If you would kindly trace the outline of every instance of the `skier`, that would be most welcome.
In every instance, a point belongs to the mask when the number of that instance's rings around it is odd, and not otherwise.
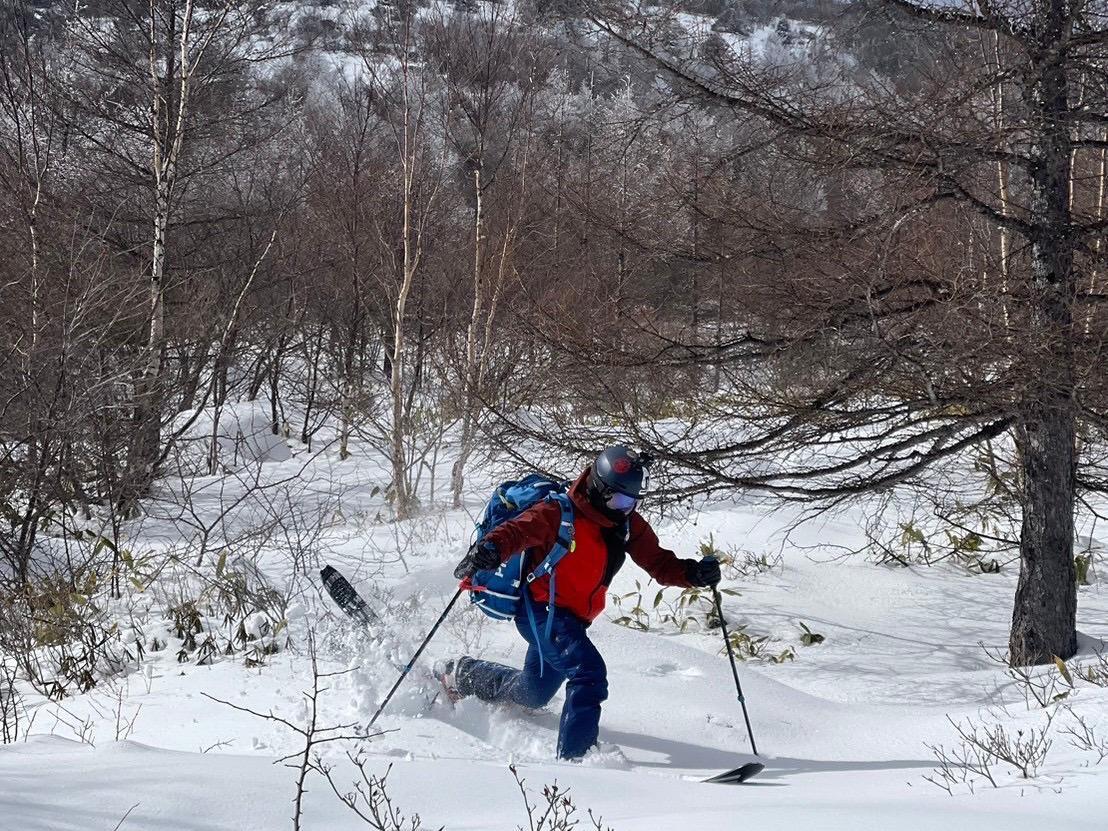
[[[605,663],[586,630],[604,608],[608,586],[628,555],[662,586],[715,586],[720,580],[720,566],[716,559],[682,559],[660,545],[655,532],[636,510],[644,493],[650,457],[619,446],[607,447],[581,474],[568,491],[573,508],[574,545],[556,566],[555,598],[549,598],[550,575],[537,578],[529,585],[536,622],[517,612],[515,624],[528,646],[522,670],[466,656],[437,663],[434,672],[455,699],[472,695],[489,702],[512,702],[531,709],[545,706],[566,682],[566,699],[561,718],[557,753],[561,759],[578,760],[597,742],[601,705],[608,693]],[[469,550],[459,576],[467,576],[483,569],[493,569],[517,552],[528,551],[528,563],[533,567],[550,551],[558,537],[562,514],[554,502],[539,502],[514,519],[497,526]],[[542,633],[550,629],[549,643]]]

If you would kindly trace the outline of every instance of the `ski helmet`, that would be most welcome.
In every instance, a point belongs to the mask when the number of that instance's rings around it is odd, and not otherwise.
[[[654,459],[647,453],[639,453],[626,447],[617,445],[605,448],[597,457],[591,468],[589,484],[600,494],[607,498],[616,493],[640,499],[648,482],[647,469]]]

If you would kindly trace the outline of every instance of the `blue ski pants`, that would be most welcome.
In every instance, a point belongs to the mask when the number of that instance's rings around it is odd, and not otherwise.
[[[606,667],[600,654],[588,637],[585,624],[566,610],[554,610],[550,642],[539,643],[524,611],[516,619],[517,630],[529,644],[522,671],[490,661],[463,659],[455,671],[458,692],[492,702],[510,702],[534,709],[546,706],[564,682],[566,686],[566,698],[561,717],[558,738],[558,757],[565,759],[579,759],[597,742],[601,705],[608,695]],[[548,614],[545,604],[534,603],[533,607],[540,639],[544,637]]]

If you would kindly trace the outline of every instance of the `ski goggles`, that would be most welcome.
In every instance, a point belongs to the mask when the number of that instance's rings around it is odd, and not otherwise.
[[[618,492],[614,492],[608,498],[605,503],[608,508],[614,511],[618,511],[625,514],[631,513],[635,508],[640,500],[639,498]]]

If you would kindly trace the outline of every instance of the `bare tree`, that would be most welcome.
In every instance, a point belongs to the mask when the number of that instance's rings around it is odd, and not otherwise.
[[[458,448],[451,475],[453,506],[460,507],[466,465],[473,453],[485,411],[483,402],[496,395],[488,383],[495,348],[493,339],[503,298],[515,269],[515,256],[532,182],[530,176],[531,149],[534,141],[535,99],[549,70],[545,42],[524,32],[515,12],[495,6],[489,15],[440,16],[429,27],[427,50],[436,62],[444,84],[446,136],[455,156],[462,193],[472,212],[471,304],[465,327],[463,356],[459,369],[461,423]]]
[[[75,7],[67,19],[78,82],[65,88],[70,109],[83,114],[79,134],[107,179],[97,184],[96,205],[105,225],[119,225],[116,237],[107,226],[100,230],[142,264],[147,293],[143,319],[143,340],[133,395],[134,437],[129,454],[127,508],[148,489],[164,450],[161,433],[166,381],[164,373],[167,338],[166,299],[172,284],[174,224],[184,216],[188,183],[198,192],[205,177],[218,173],[222,164],[256,144],[257,113],[278,97],[264,91],[257,67],[289,52],[258,36],[272,20],[258,0],[158,0],[152,3],[129,0],[107,0],[95,15]],[[144,241],[139,229],[144,222],[149,229]]]
[[[419,59],[420,24],[415,7],[406,4],[383,11],[380,27],[358,45],[363,65],[352,97],[363,102],[350,111],[355,116],[368,105],[374,116],[372,123],[382,136],[373,136],[379,168],[377,184],[382,198],[379,210],[365,229],[374,253],[374,277],[387,303],[384,367],[387,385],[387,415],[374,421],[383,428],[384,450],[389,460],[392,477],[390,492],[397,518],[406,518],[414,512],[417,501],[414,473],[423,450],[416,450],[412,440],[416,427],[423,342],[417,324],[413,333],[412,307],[423,310],[419,289],[424,281],[429,233],[441,196],[445,151],[438,126],[442,115],[434,89],[434,77]]]

